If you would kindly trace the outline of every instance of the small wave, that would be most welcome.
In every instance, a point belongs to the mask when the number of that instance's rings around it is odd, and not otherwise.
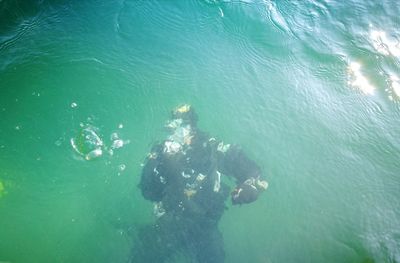
[[[276,28],[281,31],[286,33],[291,32],[290,28],[285,19],[279,11],[279,10],[274,2],[270,1],[268,2],[267,3],[267,9],[269,19],[275,28]]]
[[[388,80],[387,80],[389,87],[385,90],[389,93],[388,98],[391,100],[396,100],[400,99],[400,79],[397,75],[391,74],[393,75],[390,75]]]
[[[89,57],[87,58],[71,59],[70,62],[94,62],[102,65],[106,65],[106,63],[105,63],[99,59],[98,59],[94,57]]]
[[[36,29],[40,28],[44,24],[48,18],[50,16],[45,8],[42,9],[34,5],[31,11],[26,5],[23,10],[18,10],[10,9],[5,12],[9,15],[10,20],[16,20],[12,23],[16,23],[13,26],[9,25],[8,28],[11,30],[1,36],[0,39],[0,52],[8,49],[14,46],[16,42],[22,40],[25,36],[29,34]],[[0,32],[8,27],[6,25]]]
[[[8,49],[15,45],[15,43],[16,43],[21,39],[38,24],[38,19],[36,18],[32,18],[32,19],[24,21],[21,23],[18,29],[16,29],[15,33],[6,38],[6,37],[1,41],[0,46],[0,52]]]

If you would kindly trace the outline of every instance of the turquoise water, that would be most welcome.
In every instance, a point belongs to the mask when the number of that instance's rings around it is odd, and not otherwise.
[[[19,1],[3,0],[0,6],[0,262],[127,262],[139,227],[154,221],[151,203],[143,199],[137,185],[140,178],[141,165],[152,144],[166,137],[163,126],[172,108],[181,103],[191,103],[198,111],[200,128],[229,143],[238,143],[262,168],[270,186],[256,203],[239,207],[229,207],[219,224],[224,236],[226,262],[400,262],[400,19],[400,5],[395,1],[213,1],[209,0],[171,1]],[[70,144],[86,126],[94,130],[103,143],[101,156],[86,161]],[[117,137],[122,141],[122,147],[112,147]]]

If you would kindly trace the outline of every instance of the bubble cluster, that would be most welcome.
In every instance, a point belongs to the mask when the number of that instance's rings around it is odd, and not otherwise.
[[[103,151],[102,149],[104,144],[99,134],[98,133],[98,129],[93,126],[89,125],[84,127],[80,130],[78,134],[75,138],[71,138],[71,144],[73,148],[78,154],[82,156],[87,160],[91,160],[96,158],[102,155]]]
[[[103,137],[100,132],[98,128],[92,125],[88,124],[80,123],[80,129],[78,133],[75,137],[70,140],[72,147],[76,152],[86,160],[92,160],[102,156],[104,153],[108,153],[110,156],[114,155],[114,150],[119,149],[131,142],[128,140],[124,140],[120,138],[117,132],[111,133],[110,138],[110,143],[105,143]]]

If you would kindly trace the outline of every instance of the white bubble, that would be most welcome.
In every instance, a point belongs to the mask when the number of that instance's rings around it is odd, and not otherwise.
[[[120,148],[124,146],[124,144],[123,140],[117,139],[119,140],[114,140],[111,147],[114,149],[116,149]]]
[[[102,155],[102,149],[98,148],[99,149],[96,149],[88,153],[85,157],[86,160],[91,160],[96,158]]]
[[[118,125],[118,128],[121,129],[124,127],[122,123]]]
[[[223,11],[219,6],[220,16],[223,17],[224,17],[224,15]]]
[[[78,106],[77,103],[73,102],[71,104],[71,108],[76,108]]]
[[[126,169],[126,165],[125,164],[121,164],[118,166],[118,170],[122,172],[123,171]]]
[[[110,138],[111,140],[115,140],[119,139],[119,137],[117,133],[115,132],[111,134]]]

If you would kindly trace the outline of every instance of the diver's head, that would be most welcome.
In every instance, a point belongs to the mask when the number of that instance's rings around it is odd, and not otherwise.
[[[172,119],[182,119],[183,122],[190,124],[194,126],[197,124],[198,117],[195,111],[191,105],[187,104],[182,104],[184,105],[180,105],[177,107],[172,111]]]

